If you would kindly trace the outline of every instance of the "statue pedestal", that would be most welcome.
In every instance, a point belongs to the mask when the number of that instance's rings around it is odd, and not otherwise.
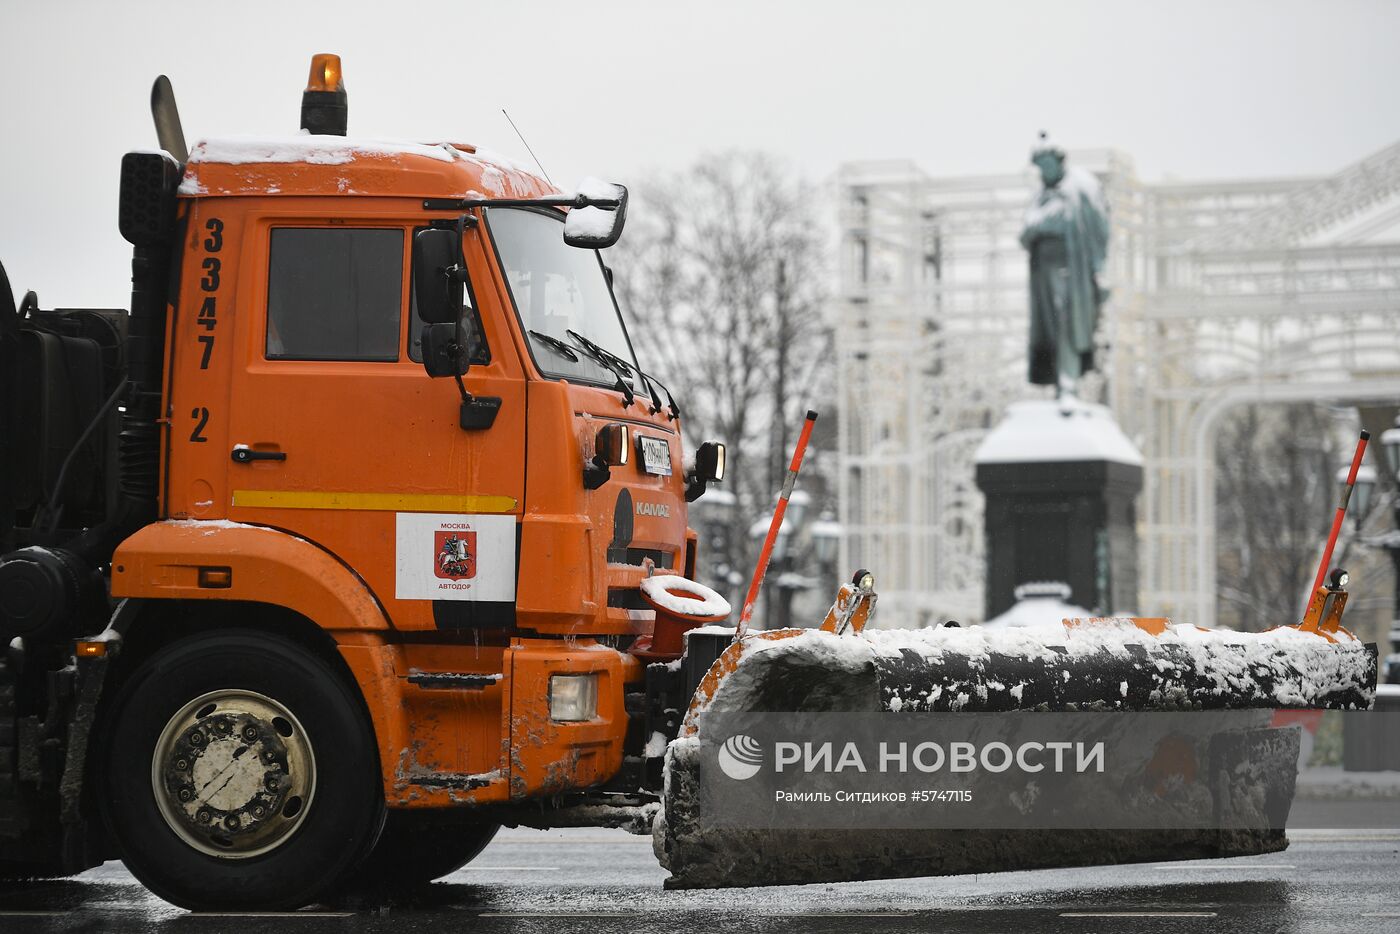
[[[1062,581],[1071,588],[1067,603],[1089,608],[1101,616],[1137,611],[1137,545],[1135,500],[1143,481],[1142,457],[1104,406],[1076,402],[1064,406],[1050,399],[1012,403],[1001,423],[986,438],[976,453],[976,482],[986,498],[985,537],[987,560],[984,618],[993,619],[1015,605],[1015,587],[1035,581]]]

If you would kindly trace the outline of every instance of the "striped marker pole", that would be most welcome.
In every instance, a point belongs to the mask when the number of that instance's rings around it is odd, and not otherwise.
[[[1345,487],[1342,491],[1329,536],[1309,599],[1323,585],[1348,506],[1349,501],[1370,436],[1368,431],[1362,430],[1350,468]]]
[[[774,545],[782,524],[790,496],[794,488],[803,457],[815,422],[818,416],[814,410],[808,410],[769,528],[766,538],[762,547],[734,636],[736,641],[746,634],[766,572]]]

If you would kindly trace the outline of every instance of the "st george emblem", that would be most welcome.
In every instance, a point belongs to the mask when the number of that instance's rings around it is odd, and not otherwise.
[[[476,577],[477,559],[477,533],[473,530],[435,531],[435,575],[439,578],[454,580],[470,579]]]

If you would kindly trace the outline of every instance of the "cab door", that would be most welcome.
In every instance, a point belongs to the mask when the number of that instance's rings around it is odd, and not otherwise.
[[[363,578],[400,629],[455,629],[502,625],[514,618],[517,525],[523,499],[525,395],[519,360],[497,314],[481,314],[469,286],[463,324],[480,335],[473,365],[464,380],[469,392],[502,400],[490,427],[467,431],[459,426],[460,396],[454,380],[430,378],[417,360],[420,330],[410,299],[413,218],[378,215],[334,221],[287,213],[250,222],[239,289],[237,344],[242,353],[231,374],[227,467],[230,520],[282,528],[331,552]],[[489,282],[476,232],[468,231],[464,252],[474,282]]]

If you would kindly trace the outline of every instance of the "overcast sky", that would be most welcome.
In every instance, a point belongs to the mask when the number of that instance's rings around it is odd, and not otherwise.
[[[585,173],[627,181],[651,167],[677,168],[706,154],[736,148],[769,149],[815,180],[828,176],[843,159],[912,158],[936,175],[1019,170],[1037,128],[1047,127],[1069,148],[1115,147],[1131,155],[1144,179],[1286,175],[1330,172],[1400,138],[1400,2],[1125,2],[721,2],[352,2],[65,2],[61,0],[0,0],[0,255],[18,292],[35,287],[45,306],[126,306],[128,249],[116,231],[116,185],[121,153],[156,143],[147,105],[151,80],[162,71],[172,78],[188,137],[294,133],[311,53],[332,50],[344,58],[352,136],[462,140],[527,159],[500,110],[508,109],[557,183],[568,185]]]

